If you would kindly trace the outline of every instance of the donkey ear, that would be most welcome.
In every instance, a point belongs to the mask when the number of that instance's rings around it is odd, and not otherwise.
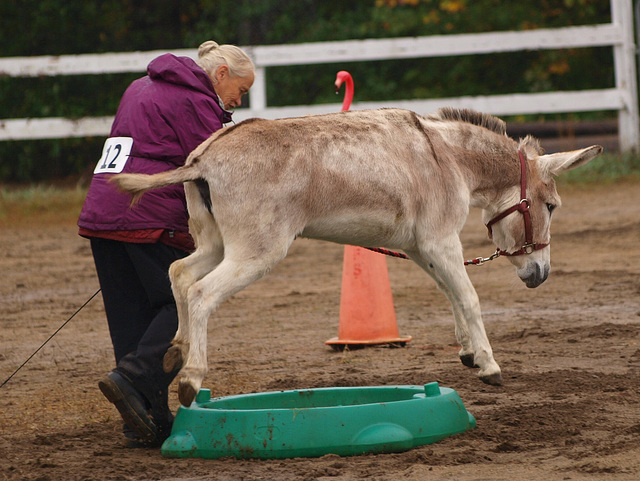
[[[538,160],[541,170],[546,172],[555,177],[565,171],[584,165],[603,152],[603,147],[598,145],[594,145],[584,149],[573,151],[557,153],[539,156]]]

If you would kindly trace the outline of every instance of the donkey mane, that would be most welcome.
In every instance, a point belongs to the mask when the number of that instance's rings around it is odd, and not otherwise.
[[[525,138],[521,138],[519,144],[519,149],[525,149],[530,148],[534,150],[534,155],[539,156],[544,154],[544,150],[541,145],[539,140],[534,137],[528,134]]]
[[[241,126],[245,126],[251,123],[263,120],[264,119],[256,118],[250,118],[242,121],[241,122],[225,128],[218,131],[216,132],[220,132],[216,135],[216,139],[218,139],[228,134],[234,130]]]
[[[443,120],[460,121],[483,127],[501,135],[506,135],[506,123],[502,120],[489,114],[482,113],[469,109],[458,109],[450,107],[439,108],[434,117]]]

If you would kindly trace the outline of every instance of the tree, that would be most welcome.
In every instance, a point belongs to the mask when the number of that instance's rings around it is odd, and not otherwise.
[[[194,48],[206,39],[241,45],[258,45],[513,30],[602,23],[610,20],[609,0],[524,0],[506,3],[500,0],[344,0],[337,2],[310,0],[169,0],[162,2],[147,0],[18,0],[0,3],[0,56],[54,55],[119,51]],[[357,83],[357,100],[425,98],[551,90],[601,88],[613,85],[612,55],[609,47],[573,50],[526,52],[456,57],[272,68],[268,74],[267,99],[269,105],[315,104],[336,101],[331,85],[338,69],[349,69]],[[3,118],[58,116],[71,117],[112,115],[126,86],[140,74],[24,79],[0,78],[0,102]],[[0,143],[0,181],[37,180],[74,174],[97,159],[103,139],[74,139],[70,140]]]

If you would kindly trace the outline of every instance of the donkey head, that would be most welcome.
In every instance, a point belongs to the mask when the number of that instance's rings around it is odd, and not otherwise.
[[[553,210],[561,204],[560,198],[557,192],[554,178],[563,172],[584,165],[601,153],[603,148],[597,145],[574,151],[542,155],[539,148],[530,137],[520,143],[519,154],[522,167],[520,185],[513,187],[502,199],[501,204],[497,210],[485,209],[483,213],[485,223],[489,230],[489,235],[497,247],[500,254],[507,256],[516,269],[517,274],[526,285],[531,288],[537,287],[547,279],[550,269],[550,226]]]

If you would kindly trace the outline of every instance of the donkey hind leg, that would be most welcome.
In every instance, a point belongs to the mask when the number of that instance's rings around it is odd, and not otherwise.
[[[177,306],[179,323],[177,331],[172,341],[172,345],[164,356],[163,365],[165,372],[169,373],[181,368],[189,349],[188,334],[190,327],[187,296],[189,287],[209,273],[221,262],[224,255],[224,244],[219,227],[210,210],[205,203],[198,185],[194,182],[185,182],[184,188],[189,214],[189,230],[194,239],[196,246],[196,251],[189,256],[173,263],[169,270],[173,294]]]
[[[180,374],[178,389],[179,399],[182,405],[189,406],[193,401],[200,388],[207,371],[207,321],[221,303],[253,282],[261,278],[276,264],[285,256],[291,241],[284,250],[266,252],[257,258],[244,250],[234,251],[225,246],[225,258],[215,269],[188,289],[188,304],[190,327],[188,331],[188,343],[190,347]]]
[[[188,336],[190,326],[187,297],[189,287],[213,270],[222,260],[224,251],[221,239],[216,238],[216,242],[206,244],[187,257],[174,262],[171,266],[169,272],[173,294],[176,301],[179,322],[177,331],[172,342],[172,345],[164,356],[163,367],[166,373],[175,371],[181,367],[189,349]]]
[[[483,325],[478,296],[465,270],[461,247],[458,237],[444,240],[439,245],[423,251],[408,253],[411,258],[436,280],[439,288],[446,296],[451,303],[456,325],[456,336],[461,345],[460,356],[463,364],[473,366],[477,365],[480,369],[478,375],[483,382],[494,385],[501,385],[502,381],[500,368],[493,358],[493,353]]]

